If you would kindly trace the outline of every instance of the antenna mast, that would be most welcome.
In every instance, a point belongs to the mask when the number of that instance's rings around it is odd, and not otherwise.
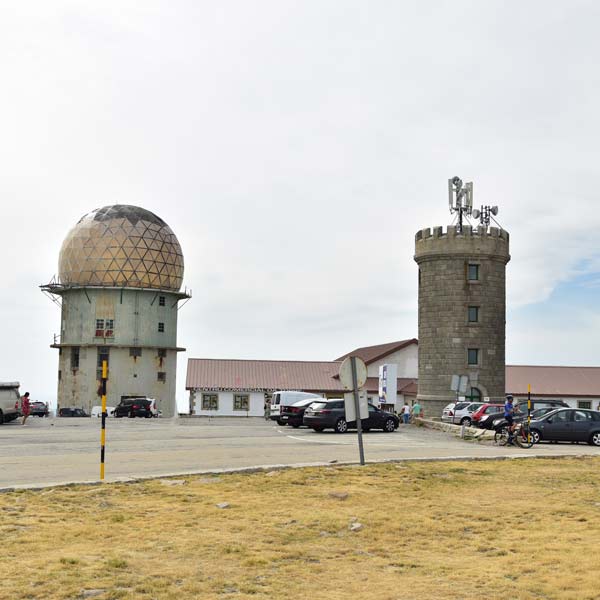
[[[473,182],[468,182],[463,185],[463,181],[457,176],[448,180],[449,206],[451,213],[458,212],[458,232],[462,234],[463,220],[463,214],[467,216],[472,215],[473,197]]]

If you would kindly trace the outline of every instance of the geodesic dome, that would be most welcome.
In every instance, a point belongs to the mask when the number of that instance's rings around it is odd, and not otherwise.
[[[83,216],[69,232],[62,245],[59,258],[59,277],[63,285],[151,288],[173,291],[179,291],[183,282],[184,262],[180,245],[175,235],[166,223],[155,214],[143,208],[127,205],[113,205],[97,209]]]

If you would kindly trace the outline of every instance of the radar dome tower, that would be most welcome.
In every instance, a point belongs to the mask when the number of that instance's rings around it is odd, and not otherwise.
[[[510,259],[508,233],[499,227],[489,227],[490,219],[499,212],[497,207],[482,206],[480,210],[472,209],[473,187],[470,182],[464,186],[458,176],[449,180],[450,211],[458,215],[458,222],[455,226],[427,228],[416,232],[414,260],[418,263],[418,331],[419,347],[418,398],[429,415],[439,415],[444,405],[456,399],[456,392],[451,390],[452,375],[468,375],[468,383],[465,394],[468,399],[474,401],[488,399],[493,402],[503,400],[505,392],[505,277],[506,265]],[[462,222],[470,217],[480,220],[477,227]]]
[[[58,388],[58,407],[81,407],[90,412],[93,405],[100,404],[99,391],[102,361],[107,360],[109,373],[108,404],[114,406],[122,399],[132,397],[147,397],[156,399],[157,408],[166,416],[176,415],[176,372],[177,352],[185,349],[177,347],[177,314],[179,301],[190,297],[187,291],[181,292],[184,268],[182,251],[176,236],[164,221],[148,210],[130,205],[113,205],[97,209],[83,216],[67,235],[60,250],[58,279],[42,287],[61,307],[61,328],[51,347],[59,349]]]

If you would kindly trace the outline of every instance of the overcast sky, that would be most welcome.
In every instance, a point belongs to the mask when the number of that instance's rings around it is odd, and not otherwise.
[[[178,343],[188,351],[179,355],[178,403],[186,407],[185,366],[189,357],[331,360],[357,347],[417,336],[417,267],[413,259],[416,230],[449,223],[446,180],[454,174],[474,183],[475,204],[499,205],[498,222],[511,233],[511,260],[507,267],[507,363],[512,364],[600,365],[600,212],[598,170],[600,163],[600,4],[592,1],[285,1],[15,1],[0,4],[0,201],[2,209],[2,289],[0,305],[4,328],[0,350],[0,380],[19,380],[35,399],[52,400],[56,397],[58,351],[48,348],[60,325],[60,311],[38,289],[56,273],[60,246],[69,229],[89,210],[114,203],[140,205],[163,217],[179,238],[185,257],[185,283],[194,296],[180,311]]]

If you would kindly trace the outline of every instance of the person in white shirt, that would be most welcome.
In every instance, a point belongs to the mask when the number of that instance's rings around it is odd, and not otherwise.
[[[406,401],[404,405],[402,408],[402,415],[404,424],[408,424],[410,419],[411,409],[407,402]]]

